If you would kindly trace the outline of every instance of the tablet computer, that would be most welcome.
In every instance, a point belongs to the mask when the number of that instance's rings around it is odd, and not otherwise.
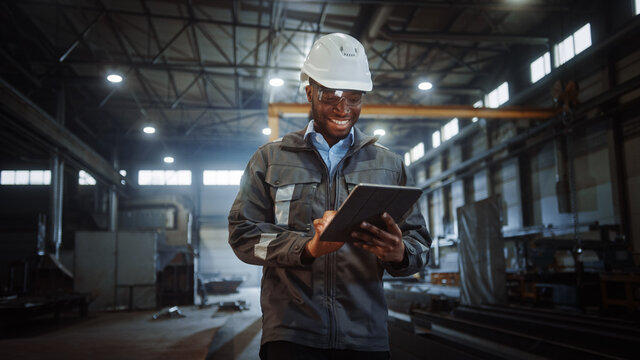
[[[338,210],[335,216],[326,228],[320,238],[321,241],[331,241],[352,242],[360,240],[351,237],[352,231],[362,231],[359,224],[366,221],[386,231],[386,225],[380,216],[386,211],[397,222],[401,221],[406,214],[422,194],[422,189],[415,187],[369,184],[357,184]]]

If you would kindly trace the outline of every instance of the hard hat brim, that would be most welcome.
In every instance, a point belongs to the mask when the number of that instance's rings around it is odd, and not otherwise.
[[[309,78],[313,78],[317,83],[327,88],[333,89],[350,90],[368,92],[372,90],[373,86],[372,81],[366,82],[355,82],[352,80],[347,81],[333,80],[327,80],[319,81],[312,76],[310,76],[304,72],[301,72],[300,77],[300,81],[304,82],[309,80]]]

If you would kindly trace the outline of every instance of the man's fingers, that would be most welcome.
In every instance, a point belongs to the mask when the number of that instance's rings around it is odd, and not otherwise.
[[[368,251],[373,253],[377,256],[376,252],[377,248],[377,247],[370,245],[366,243],[360,242],[356,242],[353,244]]]
[[[363,222],[361,225],[361,228],[372,234],[376,238],[380,241],[381,244],[392,244],[396,243],[395,238],[392,234],[377,227],[367,222]]]
[[[352,232],[351,236],[355,238],[360,240],[366,244],[380,248],[388,249],[390,248],[390,244],[374,236],[369,233],[361,232]]]
[[[360,242],[355,242],[354,245],[374,254],[378,259],[383,260],[383,259],[385,252],[379,247],[364,243]]]
[[[329,211],[325,211],[322,218],[327,221],[331,221],[335,216],[337,212],[338,211],[330,210]]]
[[[392,217],[386,212],[382,214],[382,218],[386,225],[389,232],[402,235],[400,234],[403,234],[398,225]]]

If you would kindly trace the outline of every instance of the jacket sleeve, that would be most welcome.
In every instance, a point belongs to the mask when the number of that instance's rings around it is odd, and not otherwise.
[[[269,186],[265,181],[267,162],[262,149],[253,155],[243,174],[239,191],[233,204],[228,217],[229,225],[229,243],[233,250],[240,260],[250,264],[266,266],[291,266],[298,267],[309,266],[301,261],[302,255],[305,245],[312,237],[307,234],[290,231],[280,226],[275,225],[274,205],[270,193]]]
[[[424,218],[417,202],[412,208],[403,221],[398,224],[403,233],[403,240],[405,247],[405,254],[404,261],[399,264],[386,262],[382,262],[383,266],[391,276],[397,277],[404,276],[408,276],[418,272],[428,263],[430,248],[432,240],[426,226]],[[401,163],[402,170],[399,184],[403,186],[414,184],[405,166]]]

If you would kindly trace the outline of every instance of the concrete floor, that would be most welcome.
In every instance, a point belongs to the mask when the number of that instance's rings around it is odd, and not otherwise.
[[[0,339],[0,358],[4,360],[58,359],[75,360],[129,359],[133,360],[160,359],[193,360],[210,359],[219,360],[258,359],[261,330],[261,314],[258,288],[241,288],[238,293],[207,297],[211,307],[179,306],[181,312],[187,316],[152,320],[152,316],[158,311],[90,312],[88,318],[80,318],[77,312],[63,314],[57,322],[50,316],[28,320],[22,323],[13,325]],[[218,310],[215,304],[221,302],[243,300],[247,302],[249,309],[242,311],[232,311]]]
[[[223,302],[242,300],[247,302],[249,309],[239,312],[224,312],[220,311],[216,314],[226,319],[224,324],[217,332],[213,338],[208,350],[207,360],[253,360],[258,359],[260,345],[262,321],[261,317],[260,298],[260,289],[257,287],[250,287],[246,288],[239,288],[239,293],[224,295],[210,295],[207,301],[211,304]]]

